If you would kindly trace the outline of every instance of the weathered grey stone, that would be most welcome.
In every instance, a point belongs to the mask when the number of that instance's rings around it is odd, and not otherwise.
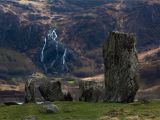
[[[25,86],[25,103],[35,102],[35,84],[32,78],[30,78],[30,79],[26,81]]]
[[[137,54],[135,46],[135,36],[134,34],[130,34],[115,32],[111,32],[109,36],[107,41],[105,41],[103,48],[103,53],[105,69],[105,77],[106,97],[106,101],[119,102],[132,102],[138,89],[138,83],[137,85],[138,75],[138,61]]]
[[[88,81],[80,81],[79,86],[80,90],[81,88],[82,93],[81,97],[78,99],[81,101],[91,102],[95,102],[102,101],[103,99],[104,87],[102,82]]]
[[[44,113],[58,113],[59,112],[59,108],[55,105],[52,103],[48,101],[47,101],[43,103],[40,111]]]
[[[61,87],[61,83],[58,81],[49,81],[48,80],[44,81],[39,87],[39,90],[41,94],[44,98],[46,101],[54,101],[63,100],[64,98]]]

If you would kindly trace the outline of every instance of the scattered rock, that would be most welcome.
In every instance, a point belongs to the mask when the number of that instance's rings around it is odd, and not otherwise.
[[[115,32],[111,32],[108,39],[104,44],[103,49],[103,53],[105,69],[105,85],[106,89],[105,91],[106,101],[115,102],[133,102],[134,100],[134,98],[138,89],[138,83],[137,85],[138,75],[138,61],[137,54],[135,46],[135,36],[134,34],[130,34]]]
[[[39,90],[41,94],[46,101],[53,101],[64,100],[64,96],[61,88],[61,83],[58,81],[49,81],[48,80],[44,81],[39,87]]]
[[[47,101],[43,103],[41,109],[39,110],[43,113],[58,113],[59,112],[59,108],[51,102]]]
[[[25,116],[25,117],[20,120],[38,120],[37,116]]]

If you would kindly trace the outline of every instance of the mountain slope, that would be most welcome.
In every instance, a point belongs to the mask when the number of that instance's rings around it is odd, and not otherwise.
[[[0,3],[0,47],[10,49],[16,51],[21,54],[23,54],[35,64],[40,71],[45,71],[45,67],[47,64],[47,72],[53,73],[57,72],[61,68],[54,68],[50,66],[51,62],[56,55],[60,53],[61,57],[57,57],[57,61],[61,61],[59,65],[63,64],[63,58],[65,54],[65,49],[72,51],[72,55],[74,59],[65,61],[70,70],[71,74],[78,76],[89,76],[104,72],[103,71],[103,61],[102,56],[101,47],[109,32],[115,30],[130,32],[135,32],[137,35],[137,47],[139,52],[144,51],[150,48],[157,48],[160,44],[160,38],[159,34],[160,30],[160,14],[160,2],[156,0],[149,1],[149,0],[134,1],[128,0],[121,1],[117,0],[92,0],[94,1],[86,0],[50,0],[49,2],[36,0],[1,0]],[[40,58],[45,42],[45,37],[47,37],[49,30],[53,29],[54,27],[58,36],[57,41],[64,47],[60,47],[58,53],[54,45],[48,45],[45,52],[46,56],[50,56],[47,58],[47,62],[42,62]],[[142,68],[146,70],[150,68],[144,67]],[[66,58],[70,58],[68,53]],[[159,66],[159,62],[154,64]],[[61,74],[65,72],[60,70]]]

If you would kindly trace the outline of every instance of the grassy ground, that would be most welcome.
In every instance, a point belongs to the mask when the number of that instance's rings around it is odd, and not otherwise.
[[[17,106],[17,105],[12,106],[8,106],[0,105],[0,120],[20,120],[25,116],[31,115],[36,116],[37,116],[38,120],[160,120],[160,101],[151,101],[153,102],[143,104],[138,102],[129,104],[109,103],[95,103],[75,102],[55,102],[56,105],[60,108],[60,112],[57,114],[45,114],[40,112],[41,105],[32,104],[22,105]]]

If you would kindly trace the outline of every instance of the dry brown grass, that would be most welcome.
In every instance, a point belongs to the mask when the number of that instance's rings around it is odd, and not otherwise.
[[[82,78],[82,80],[87,81],[103,81],[104,79],[104,75],[102,74],[98,75],[95,76]]]
[[[10,90],[19,91],[24,91],[24,83],[18,83],[20,84],[16,85],[2,84],[0,86],[0,91]]]
[[[144,61],[145,57],[150,56],[160,51],[160,47],[147,51],[143,52],[139,54],[138,53],[138,58],[140,62],[144,62],[145,60]]]

